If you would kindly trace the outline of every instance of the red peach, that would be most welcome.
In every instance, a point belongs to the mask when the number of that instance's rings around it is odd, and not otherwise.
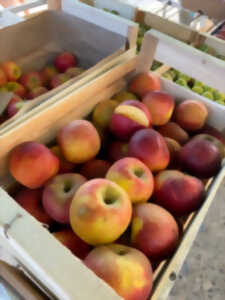
[[[173,122],[168,122],[168,123],[158,128],[158,132],[164,136],[165,137],[167,137],[176,140],[179,144],[183,145],[184,144],[189,140],[189,136],[187,132],[178,125],[177,123]]]
[[[152,129],[142,129],[135,133],[130,140],[128,147],[128,153],[130,157],[135,157],[139,159],[146,164],[149,169],[153,172],[157,172],[164,169],[168,166],[170,158],[169,151],[166,143],[163,137],[156,131]]]
[[[33,89],[28,93],[27,98],[32,100],[33,99],[44,94],[48,92],[48,89],[44,87],[37,87]]]
[[[74,54],[68,52],[64,52],[64,53],[59,54],[56,58],[54,62],[54,64],[57,70],[62,73],[66,71],[67,69],[71,67],[75,67],[77,63],[77,60]]]
[[[104,160],[96,159],[95,159],[87,162],[83,165],[80,171],[80,173],[88,179],[100,178],[104,178],[105,177],[107,172],[111,165],[110,164],[110,163]]]
[[[98,153],[100,149],[100,138],[98,133],[94,126],[88,121],[84,120],[75,120],[64,126],[59,132],[57,137],[59,145],[63,155],[67,161],[74,163],[83,163],[89,160],[94,158]]]
[[[37,72],[30,72],[23,75],[22,76],[20,80],[20,82],[25,88],[29,90],[33,90],[34,88],[39,87],[43,85],[43,79],[41,75],[41,73]]]
[[[21,76],[22,72],[20,68],[15,62],[11,61],[6,61],[8,62],[4,62],[1,66],[5,73],[8,80],[9,81],[17,81]]]
[[[10,154],[9,161],[9,168],[12,176],[20,183],[29,188],[33,189],[41,187],[44,184],[52,177],[56,175],[59,169],[59,161],[57,157],[45,146],[36,142],[25,142],[18,145],[14,148]]]
[[[153,177],[151,172],[146,165],[139,160],[135,158],[126,157],[120,160],[113,164],[108,171],[106,175],[106,178],[116,183],[126,191],[132,203],[143,202],[148,201],[151,196],[153,192],[154,182]]]
[[[108,147],[108,157],[110,161],[114,162],[125,157],[128,157],[128,144],[124,142],[116,141],[114,142],[112,142]]]
[[[129,86],[129,90],[130,92],[135,94],[139,97],[141,98],[145,96],[146,93],[154,91],[159,91],[161,86],[159,77],[152,73],[143,73],[138,75],[130,82]]]
[[[9,82],[4,86],[6,87],[8,91],[12,92],[17,95],[21,97],[21,98],[25,98],[26,94],[26,90],[24,86],[21,84],[17,82]]]

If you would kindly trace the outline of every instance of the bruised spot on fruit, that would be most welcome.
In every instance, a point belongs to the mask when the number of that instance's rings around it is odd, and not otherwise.
[[[136,216],[133,220],[132,225],[132,229],[131,242],[134,243],[139,232],[142,229],[143,225],[143,220],[137,217]]]
[[[115,109],[115,113],[118,114],[119,114],[132,120],[137,122],[139,124],[145,127],[148,127],[149,125],[149,120],[144,112],[140,109],[134,106],[130,105],[120,105]]]

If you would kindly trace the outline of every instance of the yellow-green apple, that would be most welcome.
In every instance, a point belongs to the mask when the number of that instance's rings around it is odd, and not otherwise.
[[[175,216],[181,217],[186,215],[196,210],[200,207],[204,200],[205,194],[205,190],[204,185],[200,179],[185,174],[179,171],[175,170],[167,170],[161,172],[155,177],[155,181],[154,198],[157,204],[163,207]]]
[[[144,97],[146,93],[154,91],[159,91],[161,86],[159,77],[152,73],[142,73],[133,78],[129,84],[129,90],[130,92],[135,94],[136,96],[140,98]]]
[[[76,256],[83,260],[89,253],[91,249],[89,245],[83,241],[69,228],[68,229],[64,229],[53,233],[53,236],[58,240],[66,247]]]
[[[49,85],[51,89],[53,89],[61,85],[69,80],[71,78],[66,74],[56,74],[51,80]]]
[[[30,99],[31,100],[48,92],[48,89],[42,86],[41,87],[37,87],[31,90],[27,95],[27,99]]]
[[[11,61],[7,61],[3,63],[2,66],[1,66],[5,73],[8,80],[9,81],[17,81],[21,76],[22,72],[20,68],[15,62]]]
[[[108,157],[110,161],[114,162],[121,159],[125,157],[128,157],[128,144],[124,142],[118,141],[116,141],[109,144],[108,149]]]
[[[20,83],[28,90],[32,90],[37,87],[39,87],[43,85],[43,80],[42,76],[40,72],[29,72],[25,74],[20,78]]]
[[[49,149],[58,157],[60,165],[59,166],[59,173],[71,173],[75,168],[75,164],[72,163],[67,161],[66,160],[63,156],[61,151],[59,147],[60,146],[54,146]]]
[[[75,67],[77,63],[77,59],[74,54],[67,52],[66,52],[59,54],[55,59],[54,64],[57,70],[62,73],[65,72],[66,72],[67,69],[71,67]]]
[[[152,118],[152,125],[155,126],[161,126],[166,124],[170,119],[173,113],[175,105],[174,99],[168,94],[163,92],[158,91],[154,91],[148,93],[144,96],[142,101],[147,107],[149,111]]]
[[[96,129],[89,121],[85,120],[75,120],[64,126],[58,133],[57,137],[59,145],[63,155],[67,161],[75,163],[83,163],[94,158],[98,153],[100,149],[100,144],[101,144],[99,135]]]
[[[104,178],[111,165],[108,161],[99,159],[94,159],[85,163],[82,167],[80,171],[80,173],[88,179],[100,178]]]
[[[106,178],[116,183],[126,191],[132,203],[147,202],[153,193],[154,183],[153,175],[146,165],[138,159],[129,157],[120,160],[116,162],[111,166],[106,175]]]
[[[152,288],[153,279],[152,268],[148,258],[139,250],[119,244],[113,244],[105,246],[97,247],[90,252],[84,261],[87,267],[91,269],[96,275],[102,279],[116,291],[118,295],[122,297],[125,300],[145,300],[149,299]]]
[[[4,86],[7,82],[7,78],[5,72],[4,71],[0,66],[0,87]]]
[[[58,71],[54,66],[50,65],[51,66],[46,66],[41,72],[42,77],[43,81],[43,84],[47,86],[53,77],[58,74]]]
[[[180,144],[182,145],[186,143],[189,139],[189,136],[187,132],[181,127],[176,123],[174,122],[168,122],[168,123],[158,128],[158,132],[164,136],[175,140]]]
[[[132,245],[136,248],[140,250],[153,261],[160,261],[166,259],[173,254],[178,244],[179,238],[179,229],[177,224],[173,216],[166,210],[158,205],[150,203],[143,203],[135,205],[133,212],[131,235],[131,239]]]
[[[13,95],[10,101],[7,106],[6,111],[7,109],[7,114],[10,119],[12,117],[23,107],[24,103],[20,97],[16,95]]]
[[[50,226],[53,222],[53,220],[47,215],[42,206],[42,189],[34,189],[32,190],[24,188],[16,194],[15,199],[20,205],[34,217],[40,222],[46,224]]]
[[[118,105],[119,104],[115,101],[111,100],[106,100],[97,104],[94,110],[92,115],[92,119],[93,123],[96,127],[104,129],[108,127],[110,123],[111,119],[112,116],[115,109]]]
[[[66,74],[71,78],[77,77],[78,76],[85,72],[85,69],[77,67],[71,67],[67,69],[65,73]]]
[[[164,169],[168,166],[170,159],[169,150],[166,143],[164,139],[158,132],[153,129],[142,129],[135,133],[131,138],[129,142],[128,149],[128,153],[130,157],[135,157],[139,159],[146,164],[149,169],[153,172],[157,172]]]
[[[168,166],[169,169],[174,169],[179,167],[179,160],[178,155],[181,148],[181,146],[176,140],[166,137],[165,136],[165,140],[170,153],[170,162]]]
[[[116,102],[121,103],[128,100],[138,100],[137,96],[135,94],[125,91],[123,91],[119,93],[113,97],[113,100],[118,101]]]
[[[13,81],[9,82],[5,85],[5,86],[8,91],[12,92],[17,95],[21,97],[21,98],[25,98],[26,94],[26,90],[24,86],[21,84],[17,82],[11,82]]]
[[[106,179],[92,179],[80,187],[80,188],[76,193],[72,201],[70,209],[70,223],[74,232],[84,241],[91,245],[98,245],[111,243],[118,239],[126,230],[131,220],[132,210],[131,202],[126,192],[118,185]]]
[[[61,174],[56,176],[45,185],[43,192],[42,200],[43,206],[48,215],[53,219],[58,222],[64,224],[69,224],[69,211],[72,200],[76,192],[82,184],[86,183],[86,178],[79,174],[73,173],[69,173],[65,174]]]
[[[183,129],[191,131],[195,131],[201,129],[205,124],[206,120],[208,116],[208,112],[207,108],[204,103],[201,102],[196,100],[185,100],[185,101],[181,103],[176,107],[174,116],[175,120]]]
[[[137,131],[144,128],[149,128],[152,123],[151,116],[146,106],[142,103],[136,100],[129,100],[122,103],[116,107],[112,115],[110,123],[110,129],[113,134],[118,138],[123,140],[127,140]]]
[[[179,162],[183,170],[191,174],[200,178],[206,179],[215,176],[219,171],[221,167],[222,157],[219,149],[217,145],[211,140],[199,138],[196,136],[183,146],[179,153]]]
[[[29,141],[20,144],[15,147],[11,152],[9,158],[9,167],[11,174],[18,182],[27,187],[33,189],[41,187],[44,184],[51,178],[56,175],[59,169],[59,161],[57,157],[44,145],[36,142]]]

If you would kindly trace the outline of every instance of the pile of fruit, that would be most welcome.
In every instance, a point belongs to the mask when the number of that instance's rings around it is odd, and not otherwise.
[[[190,99],[176,105],[172,96],[160,90],[160,79],[150,73],[137,75],[128,85],[128,91],[121,92],[110,99],[97,104],[88,120],[74,120],[60,129],[57,135],[57,142],[48,147],[42,144],[30,141],[17,145],[9,154],[9,167],[11,174],[20,185],[20,189],[13,196],[18,203],[39,221],[48,225],[51,233],[77,256],[82,259],[83,263],[109,284],[124,300],[145,300],[149,298],[153,282],[152,270],[162,261],[171,257],[178,246],[183,230],[182,219],[200,208],[205,199],[205,180],[214,176],[220,171],[222,159],[225,155],[225,142],[221,134],[216,129],[206,125],[208,114],[207,108],[203,103]]]
[[[0,96],[2,92],[12,92],[13,95],[6,108],[2,115],[0,117],[0,124],[15,115],[22,107],[26,101],[30,101],[39,96],[44,94],[53,89],[57,87],[70,79],[79,75],[85,70],[77,67],[77,59],[73,53],[65,52],[58,55],[55,59],[53,65],[46,66],[43,70],[39,71],[34,71],[23,74],[21,69],[16,63],[12,61],[8,61],[4,63],[0,66]]]
[[[197,49],[201,50],[201,51],[211,55],[218,58],[222,60],[225,60],[225,55],[221,55],[216,52],[216,50],[209,46],[205,44],[201,44],[195,48],[197,48]]]
[[[225,23],[224,23],[215,34],[216,37],[221,39],[224,40],[225,40]]]
[[[225,105],[225,94],[224,94],[213,88],[208,86],[201,82],[192,78],[187,75],[182,73],[177,70],[173,68],[163,74],[162,76],[167,79],[173,81],[182,86],[190,89],[194,92],[220,104]]]

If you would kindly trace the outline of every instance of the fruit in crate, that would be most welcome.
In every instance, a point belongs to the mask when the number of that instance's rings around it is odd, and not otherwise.
[[[42,77],[43,81],[44,86],[45,85],[48,85],[51,80],[54,76],[58,74],[58,71],[54,66],[50,65],[51,66],[46,66],[41,72]]]
[[[85,69],[77,67],[71,67],[67,69],[65,73],[67,75],[71,78],[77,77],[78,76],[85,72]]]
[[[150,258],[151,261],[161,261],[167,258],[172,255],[178,244],[179,236],[179,231],[178,226],[173,216],[166,210],[158,205],[150,203],[143,203],[135,206],[133,212],[131,231],[131,241],[133,246],[141,251]]]
[[[75,167],[75,164],[72,163],[67,161],[66,160],[63,156],[61,151],[59,147],[60,146],[54,146],[49,149],[58,157],[59,161],[59,173],[71,173]]]
[[[54,64],[57,70],[62,73],[65,72],[68,68],[75,67],[77,65],[77,61],[76,57],[72,53],[66,52],[59,54],[55,59]]]
[[[204,200],[205,195],[205,191],[204,186],[201,180],[195,177],[190,176],[176,170],[167,170],[159,173],[155,178],[155,184],[154,197],[155,203],[163,207],[175,216],[181,217],[186,215],[199,209],[202,204]]]
[[[53,233],[53,236],[59,241],[66,247],[76,256],[82,260],[86,258],[91,249],[89,245],[83,241],[69,228],[68,229],[64,229]]]
[[[202,133],[210,135],[216,138],[222,143],[225,145],[225,139],[222,133],[212,126],[211,126],[207,124],[204,126],[205,127],[201,129],[199,133]]]
[[[149,169],[153,172],[157,172],[164,169],[168,166],[170,158],[168,148],[163,136],[153,129],[143,129],[138,131],[131,137],[128,148],[128,155],[131,157],[135,157],[139,159],[146,164]]]
[[[21,76],[22,72],[20,68],[15,62],[11,61],[7,61],[3,63],[2,66],[1,66],[5,73],[8,80],[9,81],[17,81]]]
[[[155,126],[161,126],[166,124],[170,119],[173,113],[175,105],[174,100],[171,96],[163,92],[155,91],[154,92],[150,92],[146,94],[143,98],[143,102],[147,107],[149,111],[152,118],[152,125]]]
[[[3,69],[3,68],[0,67],[0,87],[4,86],[7,82],[7,78],[5,73]]]
[[[100,149],[101,144],[99,135],[97,131],[93,125],[89,121],[83,120],[75,120],[62,127],[58,133],[57,137],[59,145],[63,155],[67,161],[74,163],[83,163],[89,160],[94,158],[98,153]]]
[[[140,98],[144,97],[146,93],[154,91],[159,91],[161,86],[159,77],[156,75],[152,73],[142,73],[133,78],[129,84],[129,90],[130,92],[135,94],[136,96]]]
[[[56,88],[69,80],[70,78],[67,74],[63,73],[65,74],[56,74],[51,80],[49,84],[50,88],[52,89]]]
[[[181,127],[176,123],[174,122],[168,122],[168,123],[158,128],[158,132],[164,136],[175,140],[182,145],[188,141],[189,137],[188,133]]]
[[[108,127],[112,116],[115,109],[118,105],[119,104],[115,101],[113,100],[106,100],[97,104],[92,114],[92,118],[93,124],[97,127],[103,128],[104,129]]]
[[[24,188],[16,194],[15,199],[17,203],[18,203],[27,211],[40,222],[47,225],[50,225],[54,222],[44,210],[42,204],[42,189],[32,189],[34,190],[26,189]]]
[[[29,72],[23,75],[22,76],[20,79],[20,83],[28,90],[30,91],[37,87],[39,87],[43,85],[43,80],[41,74],[41,73],[33,71],[34,72]]]
[[[202,137],[194,136],[188,143],[184,145],[179,154],[179,161],[183,169],[187,172],[191,174],[200,178],[209,178],[215,176],[219,171],[221,167],[221,163],[222,159],[220,151],[218,147],[215,143],[210,140],[201,138]]]
[[[147,107],[142,103],[136,100],[129,100],[122,103],[116,107],[112,115],[110,123],[110,129],[113,134],[118,138],[122,140],[126,140],[130,138],[134,132],[138,131],[139,129],[146,128],[150,127],[152,123],[151,116],[149,112]]]
[[[9,167],[11,174],[18,182],[27,187],[33,189],[38,188],[42,186],[51,178],[57,174],[59,169],[59,160],[46,146],[36,142],[24,142],[24,143],[17,145],[11,152],[9,156]]]
[[[95,159],[87,162],[83,165],[80,171],[80,173],[88,179],[100,178],[104,178],[111,165],[108,161],[99,159]]]
[[[9,103],[8,104],[6,109],[8,117],[10,118],[14,116],[22,107],[24,103],[20,97],[16,95],[13,95]]]
[[[221,157],[224,158],[225,156],[225,146],[223,136],[222,139],[219,139],[212,135],[208,134],[199,134],[194,137],[200,139],[205,140],[211,142],[219,149]]]
[[[116,162],[111,166],[106,175],[107,179],[116,183],[124,189],[127,193],[132,203],[144,202],[148,201],[152,194],[153,193],[154,183],[153,177],[151,172],[146,165],[139,160],[135,158],[127,157],[129,158],[124,158]]]
[[[194,100],[186,100],[176,106],[175,112],[175,116],[174,116],[176,121],[183,129],[193,131],[201,129],[205,124],[206,120],[208,116],[208,111],[204,103]]]
[[[118,101],[116,102],[121,103],[128,100],[138,100],[136,96],[136,95],[133,94],[126,91],[123,91],[119,93],[113,97],[113,100]]]
[[[5,85],[5,89],[6,87],[7,91],[12,92],[17,95],[21,97],[21,98],[25,98],[26,94],[26,90],[24,86],[21,84],[17,82],[11,82],[13,81],[9,82]]]
[[[126,192],[117,184],[106,179],[93,179],[82,185],[73,198],[70,209],[70,223],[75,233],[84,241],[91,245],[98,245],[111,243],[118,239],[125,231],[130,223],[132,212],[132,207],[131,202]]]
[[[126,142],[116,141],[109,144],[108,149],[108,157],[110,161],[114,162],[118,160],[128,156],[128,144]]]
[[[37,87],[33,89],[28,93],[27,98],[32,100],[33,99],[44,94],[48,92],[48,89],[44,87]]]
[[[136,249],[118,244],[112,244],[107,246],[103,246],[96,248],[90,252],[84,261],[87,267],[91,269],[94,273],[108,284],[125,300],[144,300],[148,299],[152,288],[153,277],[151,264],[145,255],[140,251]]]
[[[169,169],[173,168],[177,168],[179,167],[178,154],[181,148],[181,146],[176,140],[166,137],[165,138],[165,139],[167,146],[169,150],[170,156],[170,162],[168,166]]]
[[[53,219],[58,222],[64,224],[69,224],[69,211],[72,200],[76,192],[79,188],[82,185],[86,182],[86,178],[79,174],[71,173],[56,175],[53,179],[48,182],[44,188],[43,193],[42,200],[43,206],[48,215]]]

